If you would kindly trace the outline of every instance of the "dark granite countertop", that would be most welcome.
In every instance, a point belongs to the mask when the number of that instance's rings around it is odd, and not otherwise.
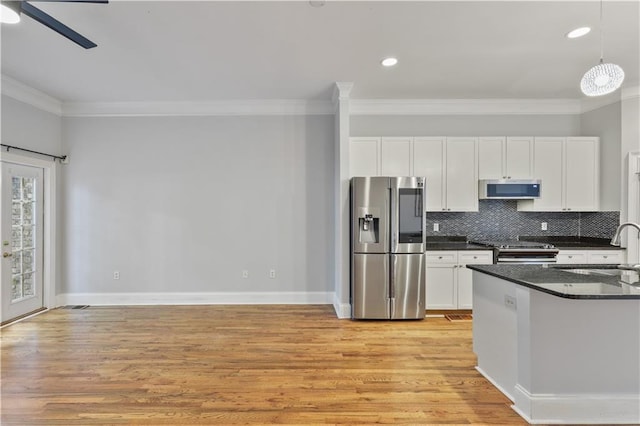
[[[426,247],[426,251],[449,250],[487,250],[491,251],[491,248],[482,245],[470,243],[459,243],[455,242],[445,243],[432,243],[427,240]]]
[[[504,265],[468,265],[467,268],[500,278],[530,288],[560,297],[574,299],[640,299],[640,279],[638,273],[634,271],[619,271],[615,265],[578,265],[574,264],[530,265],[521,264],[517,265]],[[591,275],[569,272],[562,269],[591,270],[595,269],[602,270],[609,270],[613,275],[598,274]]]
[[[624,248],[610,245],[610,238],[585,237],[571,236],[550,236],[546,237],[542,236],[519,236],[519,240],[526,241],[531,241],[549,243],[562,250],[624,250]]]
[[[469,243],[466,236],[448,236],[444,237],[427,237],[426,244],[426,251],[449,250],[491,250],[491,248],[479,244]]]

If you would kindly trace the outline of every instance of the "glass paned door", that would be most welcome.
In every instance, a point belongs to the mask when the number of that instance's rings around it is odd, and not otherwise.
[[[43,169],[34,167],[2,162],[2,225],[1,229],[2,259],[1,317],[4,322],[39,309],[44,305],[42,281],[43,257]]]

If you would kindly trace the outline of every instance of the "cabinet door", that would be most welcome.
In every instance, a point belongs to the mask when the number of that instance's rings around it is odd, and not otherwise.
[[[565,146],[564,166],[565,174],[565,201],[564,206],[566,210],[577,211],[597,211],[599,208],[599,147],[598,138],[590,138],[570,137],[566,139]],[[542,191],[544,191],[544,182]]]
[[[381,176],[412,176],[411,158],[412,154],[412,146],[413,138],[407,137],[402,138],[381,138]]]
[[[559,264],[584,264],[588,263],[587,259],[587,255],[586,251],[562,250],[560,250],[556,258],[556,262]]]
[[[378,176],[380,168],[379,164],[380,160],[379,156],[380,150],[380,138],[370,137],[372,138],[360,137],[350,138],[349,169],[350,177],[357,176]]]
[[[473,264],[493,264],[493,251],[460,251],[458,255],[457,282],[458,290],[457,303],[458,309],[472,309],[472,296],[473,292],[472,287],[472,271],[466,268],[466,265]]]
[[[413,168],[415,176],[422,176],[426,178],[426,211],[441,211],[445,209],[444,198],[444,165],[445,147],[446,139],[443,137],[422,137],[414,139],[414,145]]]
[[[457,295],[456,276],[457,268],[452,264],[447,265],[443,264],[427,264],[426,271],[426,282],[425,303],[426,309],[457,309]]]
[[[534,200],[518,201],[518,210],[543,211],[562,211],[563,207],[563,150],[564,138],[544,137],[535,137],[534,142],[534,178],[541,179],[541,198]]]
[[[478,169],[477,138],[469,137],[462,137],[458,138],[447,138],[445,159],[446,169],[446,205],[447,211],[478,211]]]
[[[507,175],[503,172],[504,168],[504,153],[505,137],[481,137],[478,141],[478,167],[479,179],[505,179]]]
[[[617,264],[624,263],[624,252],[620,250],[604,250],[600,251],[587,251],[587,262],[591,264]]]
[[[508,137],[505,146],[505,172],[508,179],[528,179],[533,178],[533,155],[534,137]]]

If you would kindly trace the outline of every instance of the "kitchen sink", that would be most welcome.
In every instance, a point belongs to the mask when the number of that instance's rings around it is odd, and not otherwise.
[[[634,272],[632,271],[616,269],[598,269],[574,268],[570,269],[561,269],[562,271],[569,272],[577,274],[586,275],[613,276],[619,276],[625,273]]]
[[[640,269],[629,267],[625,265],[621,265],[617,268],[565,268],[559,269],[563,271],[581,275],[607,277],[616,277],[619,282],[627,284],[637,284],[640,280]]]

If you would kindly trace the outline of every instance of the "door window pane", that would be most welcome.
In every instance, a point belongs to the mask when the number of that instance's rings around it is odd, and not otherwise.
[[[27,273],[23,275],[23,297],[35,296],[35,293],[34,278],[34,274],[32,273]]]
[[[34,227],[32,226],[24,226],[22,230],[22,245],[23,249],[33,248],[34,246],[34,232],[33,234]]]
[[[12,205],[12,225],[20,225],[21,221],[21,210],[22,212],[21,202],[13,202]]]
[[[20,177],[13,177],[12,180],[12,200],[21,200],[22,198],[22,189],[21,191],[22,185],[21,186],[22,180]]]
[[[22,261],[21,252],[14,252],[12,255],[12,274],[14,275],[16,274],[20,274],[22,270]]]
[[[23,298],[22,293],[22,277],[21,275],[17,275],[12,277],[12,301]]]
[[[20,226],[12,226],[11,246],[14,251],[19,250],[21,249],[22,245],[22,227]]]

